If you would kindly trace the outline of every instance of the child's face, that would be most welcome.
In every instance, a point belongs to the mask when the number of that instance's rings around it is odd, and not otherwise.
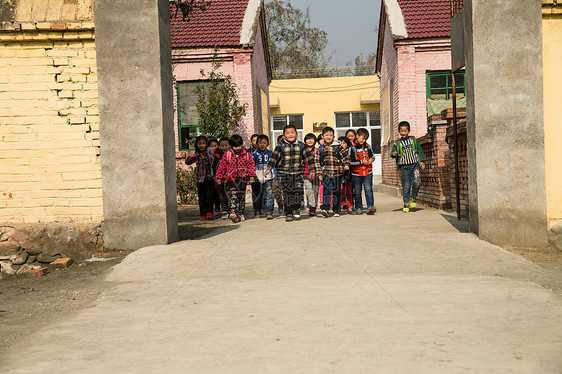
[[[310,148],[313,148],[316,142],[315,141],[313,138],[308,138],[310,139],[305,140],[305,144]]]
[[[251,140],[251,145],[255,148],[257,148],[257,141],[258,137],[252,137]]]
[[[219,143],[219,147],[221,151],[225,152],[229,149],[230,145],[228,141],[229,140],[224,140]]]
[[[346,142],[342,141],[341,144],[341,148],[345,150],[349,147],[348,146]]]
[[[267,148],[269,145],[269,144],[266,139],[262,139],[257,142],[257,148],[262,152],[264,152]]]
[[[290,129],[286,129],[283,135],[285,139],[286,140],[291,143],[295,141],[297,138],[297,132],[292,128],[288,128]]]
[[[205,150],[207,147],[207,142],[204,140],[199,140],[196,145],[196,148],[200,151],[205,151]]]
[[[357,135],[357,136],[355,140],[357,144],[361,145],[365,143],[366,141],[366,136],[364,135]]]
[[[399,133],[401,137],[401,138],[405,139],[408,138],[409,132],[410,132],[407,127],[403,126],[399,128]]]
[[[355,137],[354,133],[350,131],[350,132],[347,133],[346,136],[350,141],[352,141],[356,138]]]
[[[334,138],[334,133],[330,131],[323,133],[323,139],[325,144],[331,144],[333,142]]]
[[[218,145],[218,143],[214,141],[210,142],[209,143],[209,147],[214,148],[216,148]]]
[[[232,147],[232,151],[236,154],[240,154],[241,152],[243,147],[241,146],[237,146],[239,147]]]
[[[318,141],[319,146],[320,145],[324,145],[324,138],[319,138]]]

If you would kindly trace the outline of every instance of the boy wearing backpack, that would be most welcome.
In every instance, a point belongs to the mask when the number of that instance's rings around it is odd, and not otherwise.
[[[421,180],[420,169],[425,170],[425,156],[420,144],[415,137],[409,136],[410,128],[410,124],[406,121],[399,122],[399,131],[400,137],[393,145],[391,151],[391,157],[396,158],[398,166],[402,173],[401,181],[402,185],[404,206],[402,211],[405,213],[409,212],[410,207],[415,208],[417,205],[417,197],[421,184]]]
[[[358,128],[355,140],[355,145],[352,149],[350,157],[351,173],[351,177],[353,185],[353,193],[355,210],[355,214],[363,214],[362,193],[363,188],[365,192],[365,198],[367,205],[367,214],[372,215],[376,212],[376,208],[374,204],[373,183],[373,169],[372,165],[374,161],[374,154],[371,147],[367,142],[369,135],[369,131],[364,128]]]
[[[304,165],[308,163],[310,176],[313,178],[316,173],[314,159],[313,155],[303,142],[297,140],[297,131],[295,125],[286,125],[283,130],[283,139],[276,147],[271,156],[264,174],[266,176],[271,173],[272,169],[276,167],[282,192],[284,209],[287,222],[300,219],[300,207],[304,199],[304,181],[303,177]]]
[[[330,197],[332,197],[332,209],[334,217],[339,217],[340,213],[340,209],[341,187],[344,170],[349,170],[350,165],[350,161],[348,152],[340,146],[340,142],[334,142],[334,129],[330,127],[325,127],[322,132],[324,144],[319,147],[315,156],[315,164],[319,175],[319,179],[323,186],[323,197],[321,209],[321,214],[325,217],[329,217],[330,201]]]

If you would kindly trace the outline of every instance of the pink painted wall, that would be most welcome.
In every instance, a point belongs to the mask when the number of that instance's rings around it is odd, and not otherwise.
[[[267,47],[263,40],[267,37],[264,33],[265,29],[262,24],[264,18],[260,16],[260,21],[256,31],[254,49],[251,62],[252,66],[252,79],[254,90],[253,100],[254,104],[253,108],[257,108],[253,112],[254,123],[256,124],[256,133],[263,133],[263,125],[259,126],[261,120],[261,110],[259,106],[260,102],[260,89],[264,91],[267,96],[267,101],[261,103],[261,108],[265,107],[269,114],[269,87],[270,81],[268,73],[268,61],[267,61],[265,48]]]
[[[382,99],[382,91],[394,78],[393,106],[394,110],[393,133],[392,139],[396,139],[398,135],[398,122],[405,120],[411,123],[411,135],[418,137],[425,135],[427,131],[426,76],[426,71],[451,70],[450,49],[450,38],[440,38],[421,40],[410,39],[393,41],[390,32],[390,28],[387,21],[383,41],[383,52],[381,64],[381,106],[385,104]],[[399,185],[398,174],[394,161],[389,158],[390,147],[393,141],[388,144],[383,145],[382,154],[382,178],[384,184]]]

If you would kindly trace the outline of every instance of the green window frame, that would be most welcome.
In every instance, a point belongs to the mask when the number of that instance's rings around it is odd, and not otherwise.
[[[207,80],[199,80],[195,81],[178,81],[176,85],[177,101],[178,144],[179,151],[191,151],[195,150],[195,138],[201,134],[199,122],[199,116],[196,107],[199,100],[195,90],[200,84],[209,85],[211,82]]]
[[[436,99],[434,100],[445,99],[447,100],[452,99],[452,75],[451,71],[426,71],[426,97],[429,99]],[[461,70],[455,73],[457,98],[463,98],[465,95],[465,72]]]

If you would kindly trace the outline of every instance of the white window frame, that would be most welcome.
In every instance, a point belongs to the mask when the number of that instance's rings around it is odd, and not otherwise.
[[[303,141],[305,135],[304,132],[304,114],[300,113],[291,113],[293,114],[288,114],[270,115],[270,129],[271,137],[270,142],[273,149],[277,144],[277,137],[283,134],[283,130],[275,130],[273,122],[274,117],[286,117],[286,123],[289,124],[289,116],[301,116],[302,120],[302,129],[297,129],[297,140]]]
[[[366,128],[369,132],[370,137],[372,134],[372,130],[382,130],[381,125],[380,115],[381,115],[380,111],[355,111],[351,112],[334,112],[334,128],[336,132],[336,138],[343,136],[345,136],[345,132],[346,132],[350,129],[356,130],[362,127]],[[349,113],[349,120],[351,127],[337,127],[336,118],[338,114],[346,114]],[[367,120],[367,125],[358,125],[354,126],[353,121],[353,113],[365,113]],[[379,112],[379,125],[371,125],[371,112]],[[371,144],[371,142],[368,143]]]

